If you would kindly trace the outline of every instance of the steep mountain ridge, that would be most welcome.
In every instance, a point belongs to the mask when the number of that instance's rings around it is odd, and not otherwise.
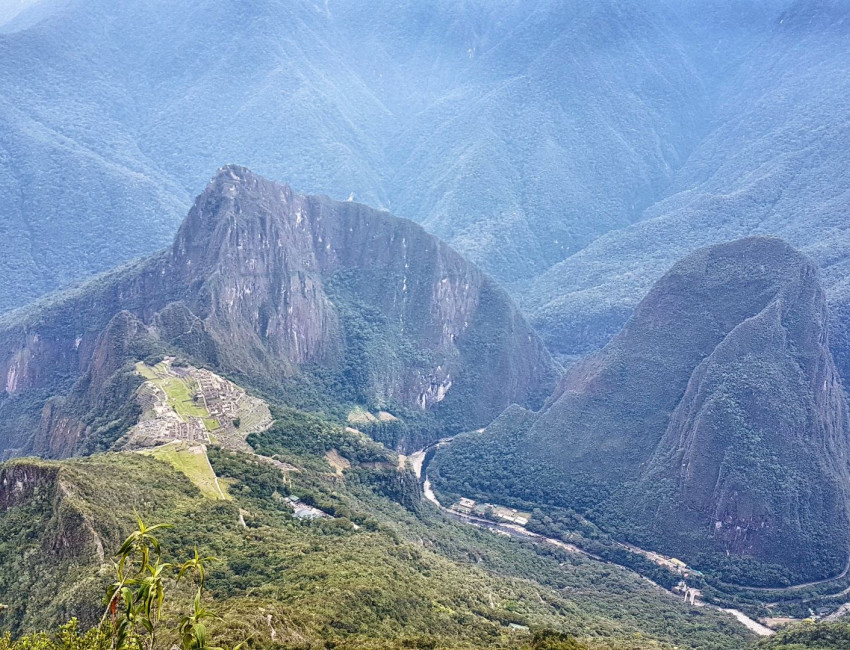
[[[74,492],[87,487],[74,484],[72,473],[59,467],[52,467],[37,463],[6,466],[0,467],[0,513],[38,503],[49,511],[49,521],[45,531],[43,550],[58,558],[96,558],[101,561],[105,560],[103,540],[84,510],[79,495]]]
[[[727,553],[780,567],[794,577],[830,577],[844,568],[850,543],[850,525],[846,506],[850,488],[850,432],[843,389],[828,346],[828,311],[815,264],[780,240],[754,237],[701,249],[678,263],[656,283],[620,333],[606,347],[570,368],[540,414],[502,422],[492,437],[457,438],[440,462],[440,475],[456,487],[468,483],[486,492],[500,492],[534,502],[592,511],[601,523],[636,543],[717,568]],[[478,469],[470,470],[470,459],[479,454],[489,460]],[[504,443],[510,444],[513,467],[498,452]]]
[[[66,406],[94,405],[128,360],[170,348],[274,390],[297,390],[304,382],[318,394],[337,402],[391,404],[419,413],[434,411],[448,427],[480,426],[510,403],[539,404],[556,374],[548,354],[501,288],[450,248],[414,224],[354,203],[301,195],[236,166],[222,168],[196,201],[169,250],[5,318],[0,331],[0,375],[3,379],[4,447],[66,456],[83,442],[84,420],[48,406],[43,412],[40,439],[55,437],[58,422],[72,429],[47,446],[37,445],[10,416],[19,406],[45,403],[44,394],[73,396]],[[126,393],[133,383],[119,382],[110,389]],[[494,384],[489,377],[500,376],[504,381]]]

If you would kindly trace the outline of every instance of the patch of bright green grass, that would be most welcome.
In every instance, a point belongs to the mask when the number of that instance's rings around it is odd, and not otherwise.
[[[154,368],[149,366],[143,362],[136,363],[136,369],[145,379],[150,380],[156,380],[158,376]]]
[[[203,447],[199,446],[190,446],[183,442],[174,442],[159,447],[141,452],[150,455],[159,460],[165,461],[189,478],[192,483],[196,485],[205,497],[218,500],[231,498],[218,484],[216,478]]]
[[[215,420],[211,419],[208,411],[202,403],[196,402],[193,398],[197,391],[197,386],[195,381],[189,377],[181,378],[170,373],[168,367],[165,363],[160,363],[153,367],[148,366],[140,361],[136,366],[136,370],[146,379],[152,382],[165,392],[169,404],[185,421],[189,417],[194,417],[210,419],[210,423],[204,422],[208,429]]]
[[[209,417],[209,413],[202,403],[197,403],[192,399],[195,392],[195,382],[190,379],[183,379],[176,377],[167,377],[159,381],[159,384],[166,393],[170,404],[179,415],[184,418],[191,417],[198,417],[202,418]]]

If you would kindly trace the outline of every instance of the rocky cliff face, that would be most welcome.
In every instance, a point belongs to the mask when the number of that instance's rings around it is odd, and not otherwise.
[[[555,376],[549,356],[506,295],[493,281],[447,246],[416,225],[358,204],[296,194],[287,186],[267,181],[238,166],[223,167],[196,201],[169,249],[147,260],[105,276],[80,289],[6,318],[0,325],[0,375],[4,389],[0,413],[8,423],[22,402],[38,402],[48,395],[71,394],[77,403],[94,404],[104,385],[128,359],[165,346],[222,369],[275,387],[305,374],[345,386],[346,398],[435,412],[454,427],[481,426],[512,402],[535,406]],[[37,440],[0,426],[0,448],[64,455],[80,447],[81,428],[56,440],[57,427],[74,430],[66,409],[47,408]]]
[[[692,561],[703,554],[725,557],[726,553],[780,566],[797,576],[827,576],[843,569],[850,540],[847,505],[850,494],[850,434],[843,390],[828,345],[828,314],[815,265],[779,239],[755,237],[701,249],[674,266],[651,290],[622,331],[602,351],[571,367],[542,412],[519,426],[522,438],[517,457],[524,493],[533,500],[592,511],[600,522],[637,542]],[[451,473],[451,448],[440,468]],[[518,432],[489,442],[495,448]]]
[[[58,558],[83,557],[96,557],[102,562],[105,557],[100,537],[75,499],[75,487],[68,476],[63,476],[61,468],[39,462],[25,462],[10,463],[0,468],[0,518],[9,510],[29,508],[47,515],[48,526],[42,541],[42,551]]]

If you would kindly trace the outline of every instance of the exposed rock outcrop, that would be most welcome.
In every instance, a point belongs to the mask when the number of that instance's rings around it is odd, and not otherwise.
[[[347,394],[330,397],[433,411],[452,429],[483,425],[512,402],[537,407],[554,379],[554,367],[545,349],[501,288],[450,248],[415,224],[355,203],[301,195],[237,166],[223,167],[195,203],[169,249],[149,259],[103,277],[69,294],[61,295],[0,321],[0,448],[33,451],[59,456],[80,449],[87,432],[66,421],[68,410],[48,409],[37,439],[4,426],[18,401],[43,401],[45,394],[72,395],[77,412],[84,403],[90,413],[109,378],[129,360],[162,346],[273,389],[296,383],[299,375],[317,376],[322,386],[343,386]]]

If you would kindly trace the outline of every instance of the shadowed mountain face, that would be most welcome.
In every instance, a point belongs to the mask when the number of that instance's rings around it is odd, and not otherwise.
[[[239,167],[225,167],[198,198],[170,248],[149,259],[103,277],[75,291],[12,314],[0,324],[0,370],[4,391],[1,401],[3,449],[65,455],[85,445],[86,424],[72,412],[79,402],[95,408],[127,360],[170,348],[274,390],[312,390],[318,399],[356,403],[394,405],[417,412],[434,412],[448,428],[481,426],[512,402],[535,406],[550,388],[555,374],[547,353],[503,291],[473,265],[416,225],[355,203],[301,195]],[[47,394],[70,394],[65,405],[53,400],[43,409],[38,436],[32,437],[20,425]]]
[[[53,288],[166,246],[190,204],[192,193],[220,161],[240,162],[269,177],[290,179],[296,187],[341,198],[350,196],[421,223],[501,281],[532,277],[587,245],[601,234],[633,224],[648,205],[665,195],[674,175],[712,125],[715,89],[774,28],[786,0],[698,2],[699,11],[682,2],[508,0],[459,2],[263,0],[255,2],[41,0],[0,28],[0,213],[0,310],[17,306]]]
[[[537,502],[594,511],[599,521],[633,541],[691,560],[729,553],[784,567],[790,576],[821,577],[840,572],[846,562],[850,533],[846,508],[849,484],[850,439],[844,394],[828,345],[828,317],[824,293],[814,264],[778,239],[751,238],[699,250],[672,268],[650,291],[621,332],[600,352],[576,363],[565,376],[540,414],[502,419],[491,437],[460,438],[440,459],[440,474],[493,491],[501,475],[502,486],[522,486],[512,494]],[[503,438],[515,450],[517,469],[499,458]],[[477,454],[492,459],[469,477],[468,457]]]

